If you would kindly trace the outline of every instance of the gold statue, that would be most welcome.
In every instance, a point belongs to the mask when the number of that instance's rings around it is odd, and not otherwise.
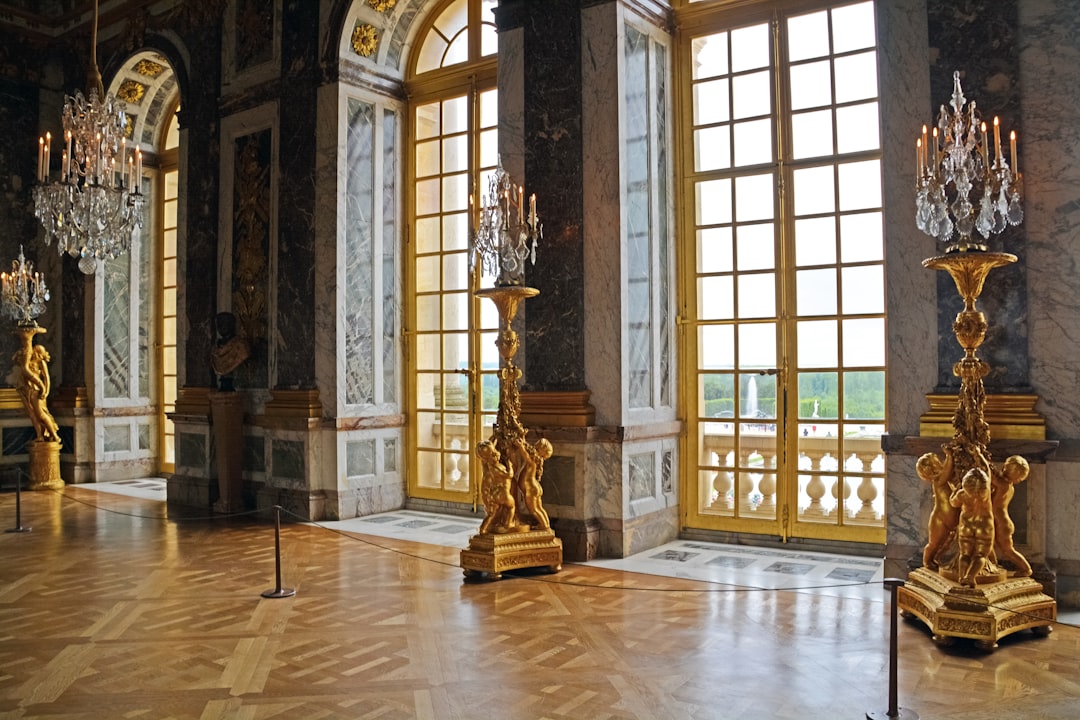
[[[481,484],[481,492],[486,515],[479,529],[479,533],[506,533],[516,531],[515,518],[516,504],[512,492],[513,466],[508,458],[505,464],[501,460],[501,456],[493,441],[482,441],[477,445],[476,452],[481,461],[483,472]]]
[[[236,318],[231,312],[219,312],[214,319],[217,328],[218,338],[211,354],[211,364],[219,381],[219,391],[234,391],[234,386],[232,374],[250,355],[251,350],[248,342],[243,336],[237,334],[236,324]]]
[[[934,505],[929,517],[928,540],[923,553],[923,566],[936,571],[940,566],[941,557],[955,534],[959,512],[950,502],[955,489],[951,483],[954,468],[952,453],[947,446],[944,451],[945,457],[944,463],[935,453],[927,453],[920,457],[916,464],[916,471],[920,478],[931,483]]]
[[[979,468],[972,468],[964,475],[960,487],[953,493],[950,504],[960,509],[957,531],[957,537],[960,553],[957,560],[958,579],[961,585],[974,587],[978,575],[988,568],[994,545],[994,517],[991,501],[990,481],[986,472]]]
[[[542,438],[533,446],[528,445],[523,437],[517,441],[518,450],[522,459],[522,466],[518,481],[518,488],[522,496],[525,508],[536,521],[535,529],[546,530],[550,528],[550,519],[542,504],[541,498],[543,493],[541,482],[544,461],[551,457],[553,453],[553,446],[546,438]]]
[[[1005,460],[1000,471],[991,473],[992,491],[992,504],[994,527],[994,550],[997,561],[1006,560],[1015,567],[1014,577],[1030,577],[1032,573],[1031,565],[1023,555],[1014,547],[1013,538],[1015,526],[1008,512],[1008,508],[1015,491],[1015,485],[1027,479],[1030,469],[1028,462],[1022,456],[1012,455]]]
[[[22,346],[13,354],[13,365],[7,381],[14,386],[22,401],[36,432],[37,441],[59,442],[57,423],[47,408],[47,400],[51,387],[51,381],[48,366],[51,357],[44,347],[32,344],[35,335],[45,333],[46,329],[35,324],[19,327],[17,333],[22,337]]]

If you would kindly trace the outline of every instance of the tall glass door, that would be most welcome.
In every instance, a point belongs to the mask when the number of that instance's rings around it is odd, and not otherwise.
[[[692,109],[684,123],[683,237],[684,355],[690,361],[686,387],[690,468],[684,481],[685,523],[691,527],[771,535],[872,542],[884,542],[884,462],[879,439],[885,428],[885,324],[881,179],[874,13],[872,1],[752,18],[720,12],[698,16],[682,42],[684,106]]]

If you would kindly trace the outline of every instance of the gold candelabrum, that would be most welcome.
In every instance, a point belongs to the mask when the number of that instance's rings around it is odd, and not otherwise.
[[[534,259],[540,227],[532,195],[527,218],[523,210],[524,192],[509,179],[500,162],[491,180],[470,249],[475,277],[486,271],[498,274],[495,286],[474,291],[476,296],[492,300],[500,317],[500,330],[496,342],[501,360],[499,374],[499,401],[496,420],[489,438],[477,444],[476,453],[482,473],[478,490],[486,514],[477,534],[470,539],[469,548],[461,551],[460,562],[466,578],[485,577],[498,580],[505,571],[537,567],[556,573],[562,566],[562,541],[555,536],[542,502],[542,480],[545,461],[552,456],[553,447],[545,437],[532,443],[520,419],[520,400],[518,384],[522,373],[515,363],[520,341],[513,325],[522,301],[539,294],[539,290],[524,285],[525,259]]]
[[[48,365],[51,358],[44,346],[34,344],[34,336],[45,333],[46,329],[37,324],[36,319],[44,310],[50,294],[41,273],[33,272],[33,264],[25,259],[21,246],[19,258],[12,262],[12,273],[0,273],[0,305],[4,314],[16,321],[14,333],[20,340],[7,381],[18,393],[35,431],[35,438],[26,443],[30,459],[30,490],[57,489],[64,486],[59,469],[59,452],[61,447],[57,424],[47,406],[47,399],[51,389],[51,382]]]
[[[1014,454],[995,466],[989,450],[990,429],[984,414],[986,401],[984,381],[990,366],[976,355],[989,327],[985,316],[975,305],[991,270],[1018,261],[1011,253],[986,251],[986,246],[969,238],[974,229],[986,237],[1022,220],[1014,132],[1012,136],[1012,170],[1001,153],[997,117],[994,121],[996,156],[991,164],[985,124],[980,122],[973,102],[966,113],[958,73],[954,75],[953,115],[942,108],[939,126],[946,146],[942,152],[935,129],[932,151],[928,158],[925,127],[918,143],[916,203],[920,228],[947,244],[946,254],[924,259],[924,267],[948,272],[965,304],[951,326],[964,354],[952,367],[961,384],[952,421],[953,437],[942,446],[942,455],[926,452],[916,463],[917,474],[930,485],[933,501],[921,566],[910,573],[906,584],[898,589],[898,605],[907,615],[916,616],[932,629],[935,641],[947,645],[957,638],[972,638],[984,649],[994,649],[1000,637],[1026,629],[1045,635],[1056,618],[1056,603],[1032,577],[1032,566],[1013,544],[1014,525],[1008,510],[1017,484],[1026,480],[1031,470],[1025,458]],[[978,210],[967,199],[975,178],[984,183],[983,200]],[[946,178],[957,185],[951,200],[945,196]]]

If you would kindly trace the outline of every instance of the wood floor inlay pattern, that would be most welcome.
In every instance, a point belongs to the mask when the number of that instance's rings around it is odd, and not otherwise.
[[[311,525],[285,524],[281,533],[283,585],[297,589],[294,598],[266,599],[260,593],[275,586],[273,524],[268,518],[162,519],[164,504],[120,487],[105,491],[80,488],[23,494],[23,523],[34,527],[30,533],[0,533],[0,719],[98,720],[115,718],[236,719],[354,718],[456,720],[762,718],[857,718],[888,709],[888,594],[883,590],[855,594],[808,590],[768,590],[630,572],[612,567],[568,564],[558,575],[515,576],[496,582],[465,583],[457,563],[459,548],[388,537],[361,536]],[[1080,716],[1080,629],[1060,624],[1047,639],[1025,633],[1005,639],[992,655],[962,645],[946,650],[933,645],[920,623],[900,623],[900,701],[925,718],[1074,718]],[[14,496],[0,493],[0,524],[13,525]]]

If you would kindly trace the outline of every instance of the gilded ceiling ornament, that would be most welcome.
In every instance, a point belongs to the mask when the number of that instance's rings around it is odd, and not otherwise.
[[[117,92],[117,97],[122,100],[128,103],[137,104],[141,102],[145,92],[145,86],[138,82],[129,79],[122,82]]]
[[[129,139],[133,137],[135,119],[132,115],[125,113],[124,126],[123,135]]]
[[[155,78],[165,70],[165,66],[159,63],[144,58],[134,65],[134,71],[141,75],[151,78]]]
[[[368,0],[369,6],[379,12],[385,12],[395,7],[397,0]]]
[[[378,34],[375,27],[369,24],[358,24],[354,29],[351,39],[352,48],[358,54],[365,57],[370,57],[376,50],[378,38]]]

